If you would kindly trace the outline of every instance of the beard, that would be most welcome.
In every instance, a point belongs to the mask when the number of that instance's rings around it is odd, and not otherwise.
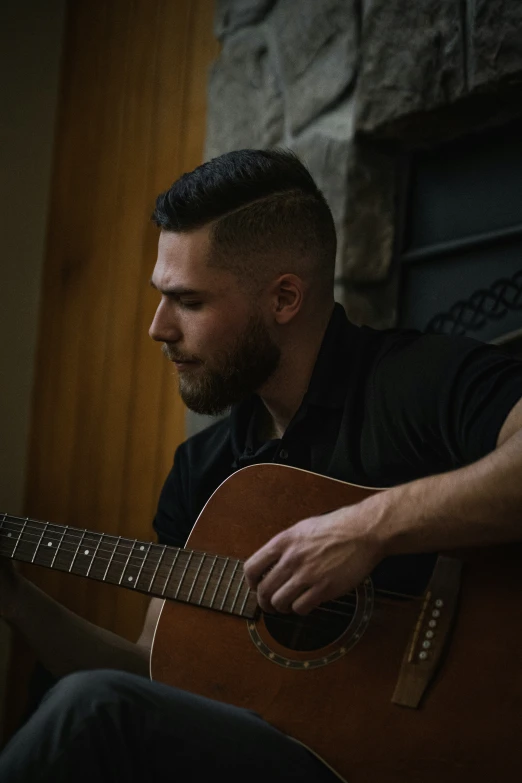
[[[270,335],[260,316],[254,315],[229,350],[218,352],[210,367],[203,365],[196,370],[192,378],[190,369],[179,377],[179,393],[186,406],[195,413],[213,416],[221,414],[231,406],[250,396],[265,383],[278,367],[280,361],[281,351]],[[163,352],[171,361],[178,358],[177,350],[167,342],[162,347]]]

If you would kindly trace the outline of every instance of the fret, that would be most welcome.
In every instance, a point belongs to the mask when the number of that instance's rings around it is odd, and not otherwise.
[[[84,529],[83,533],[77,546],[75,554],[73,558],[70,566],[68,570],[71,572],[77,556],[80,548],[82,544],[84,538],[87,531]]]
[[[227,557],[227,563],[221,579],[218,589],[214,598],[214,608],[216,608],[220,611],[224,611],[224,605],[230,589],[232,579],[238,567],[238,561]]]
[[[1,521],[0,532],[0,551],[3,555],[11,557],[13,553],[12,550],[15,540],[12,530],[6,525],[12,520],[8,520],[6,513],[3,513],[3,517]]]
[[[223,610],[229,592],[236,572],[239,565],[239,561],[236,561],[229,583],[224,595],[220,608],[220,610]]]
[[[106,577],[106,581],[112,584],[121,585],[126,566],[129,559],[128,555],[132,555],[132,542],[125,538],[119,536],[115,548],[113,556],[110,563]],[[131,547],[130,552],[129,551],[129,546]]]
[[[56,552],[56,557],[54,561],[53,566],[59,570],[68,572],[79,573],[83,573],[78,567],[73,571],[74,562],[79,546],[79,539],[81,539],[81,534],[85,535],[85,531],[78,530],[67,526],[64,530],[63,538],[60,542]]]
[[[172,547],[167,546],[163,547],[156,564],[155,571],[155,575],[152,576],[155,583],[153,587],[153,594],[157,596],[164,596],[168,581],[168,574],[177,557],[177,551],[174,551]]]
[[[250,592],[250,591],[248,588],[247,590],[241,606],[240,613],[242,615],[244,614],[246,603],[247,603]]]
[[[52,564],[53,567],[63,571],[68,571],[70,567],[73,558],[77,540],[78,537],[75,532],[67,527],[62,530],[64,531],[58,544]]]
[[[152,577],[150,581],[148,591],[152,593],[152,587],[161,563],[167,549],[167,547],[163,545],[163,550],[159,559],[157,563]]]
[[[43,555],[44,545],[49,535],[50,526],[48,522],[45,523],[34,520],[26,519],[22,525],[19,518],[12,517],[8,518],[6,514],[4,520],[9,526],[3,525],[3,529],[8,531],[6,536],[14,541],[16,537],[16,543],[10,554],[13,558],[27,562],[47,565],[46,559]]]
[[[198,605],[202,605],[203,598],[208,585],[213,573],[214,568],[218,558],[217,554],[213,558],[213,562],[209,569],[208,574],[203,587],[198,603]]]
[[[239,583],[236,591],[234,597],[230,611],[234,614],[234,609],[240,593],[241,589],[245,583],[245,577],[244,573],[243,573],[239,581]]]
[[[148,558],[152,544],[150,543],[149,542],[147,551],[143,557],[142,562],[137,575],[134,585],[134,589],[136,589],[138,585],[140,577],[142,573],[145,564]],[[146,548],[142,545],[139,549],[143,550]]]
[[[75,557],[74,565],[70,571],[78,575],[86,576],[94,567],[94,577],[99,578],[98,564],[94,564],[94,558],[100,542],[100,534],[86,531],[80,543],[80,549]]]
[[[213,607],[214,601],[222,581],[223,575],[227,567],[229,560],[230,559],[226,557],[224,566],[220,575],[217,582],[212,598],[210,602],[210,607]]]
[[[180,580],[179,581],[178,587],[174,596],[175,599],[177,599],[184,579],[189,565],[191,561],[193,554],[192,550],[188,555],[187,561],[183,570],[183,572]]]
[[[134,548],[137,542],[137,540],[135,540],[130,550],[126,561],[121,574],[118,584],[121,584],[122,582],[123,577],[130,561]],[[132,577],[130,577],[129,581],[132,581]]]
[[[48,526],[48,523],[46,522],[42,532],[38,543],[36,547],[32,558],[30,561],[34,563],[40,546],[44,537],[46,530]]]
[[[43,525],[42,533],[40,535],[39,541],[34,551],[33,556],[31,561],[39,565],[48,566],[50,561],[51,553],[49,550],[49,543],[51,548],[56,542],[56,535],[52,529],[53,526],[48,523],[38,523],[39,527]],[[33,523],[31,529],[31,535],[35,537],[38,529]]]
[[[105,535],[101,534],[98,538],[98,542],[96,546],[95,550],[91,559],[91,562],[89,566],[85,575],[88,577],[89,576],[97,555],[103,539]]]
[[[161,594],[166,597],[174,600],[187,601],[188,590],[183,584],[186,577],[192,577],[193,571],[193,558],[196,553],[190,550],[178,549],[170,566],[168,575]],[[172,553],[172,548],[168,548]]]
[[[61,535],[53,530],[54,526],[46,523],[46,528],[38,549],[35,561],[38,564],[46,567],[51,565],[57,553],[58,540]]]
[[[120,585],[123,581],[123,576],[128,587],[129,587],[132,582],[132,587],[135,589],[138,583],[139,576],[142,570],[145,559],[145,555],[141,553],[145,551],[145,546],[136,540],[133,541],[128,557],[123,569],[122,575],[120,579]],[[138,543],[141,545],[137,550]]]
[[[239,615],[249,617],[254,617],[256,610],[258,606],[257,601],[257,597],[254,591],[251,591],[245,583],[245,586],[247,588]],[[253,605],[251,609],[247,609],[247,605],[250,599],[255,599],[252,601]]]
[[[144,562],[140,577],[140,583],[136,579],[136,585],[137,589],[143,592],[158,595],[158,590],[152,591],[150,588],[151,578],[151,574],[154,570],[153,579],[154,579],[157,572],[155,570],[157,565],[161,565],[160,562],[165,553],[165,547],[162,545],[158,545],[150,542],[148,546],[148,550],[144,556]]]
[[[65,528],[64,531],[61,536],[60,541],[57,546],[51,563],[49,567],[53,568],[55,563],[56,558],[59,552],[65,536],[66,530]]]
[[[203,565],[205,558],[204,554],[200,556],[200,562],[193,580],[190,590],[186,599],[189,603],[191,600],[192,594],[196,585],[197,581]]]
[[[177,563],[180,553],[182,550],[178,548],[176,552],[169,570],[164,586],[162,590],[162,595],[165,595],[165,591],[169,584],[174,568]]]
[[[108,572],[113,560],[118,544],[121,539],[121,536],[119,536],[116,545],[115,545],[111,556],[108,563],[104,574],[102,578],[103,581],[105,581],[107,577]]]
[[[10,557],[14,557],[14,556],[22,538],[23,533],[28,521],[27,517],[24,522],[16,543],[12,553]]]

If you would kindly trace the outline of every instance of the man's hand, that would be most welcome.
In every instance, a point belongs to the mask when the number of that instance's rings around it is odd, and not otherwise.
[[[381,492],[356,505],[342,508],[331,513],[302,520],[273,538],[245,562],[244,570],[249,587],[257,590],[259,604],[264,611],[287,613],[292,611],[305,616],[317,605],[345,594],[355,588],[363,581],[386,554],[382,531],[386,492]]]

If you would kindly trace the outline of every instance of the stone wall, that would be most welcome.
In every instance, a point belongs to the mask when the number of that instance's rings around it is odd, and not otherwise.
[[[222,51],[210,74],[206,159],[233,149],[283,145],[296,151],[309,168],[331,205],[339,237],[336,295],[354,321],[382,328],[395,324],[398,280],[393,265],[397,204],[401,192],[404,153],[415,146],[436,144],[474,129],[496,124],[522,113],[522,2],[518,0],[285,0],[216,0],[215,33],[222,43]]]

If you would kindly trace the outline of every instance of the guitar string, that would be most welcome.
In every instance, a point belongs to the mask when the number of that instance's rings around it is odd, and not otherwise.
[[[347,597],[349,600],[333,599],[324,603],[338,604],[344,607],[357,606],[357,601],[351,601],[348,594]],[[155,573],[156,563],[152,563],[147,567],[145,566],[141,569],[140,576],[149,577]],[[170,571],[170,564],[166,563],[161,567],[159,568],[156,576],[163,577]],[[68,554],[72,554],[76,551],[73,547],[72,549],[62,545],[59,549],[60,553]],[[100,548],[96,556],[96,560],[98,564],[110,562],[110,558],[106,557],[99,557]],[[113,557],[111,562],[118,565],[123,565],[127,560],[126,556],[119,560]],[[330,612],[345,615],[348,613],[339,612],[324,606],[320,608],[326,612]],[[197,567],[193,566],[188,569],[185,577],[194,575]],[[7,535],[0,530],[0,539],[3,538],[12,542],[13,538],[6,536]],[[226,557],[217,555],[218,560],[226,560]],[[70,573],[81,576],[82,574],[77,574],[73,569]],[[250,593],[256,592],[249,588]],[[40,565],[36,561],[33,565]],[[124,582],[121,586],[128,586]],[[168,594],[163,597],[169,598]],[[21,562],[32,562],[26,560]],[[56,569],[60,571],[64,569]],[[215,578],[219,578],[218,574]],[[241,577],[241,582],[244,577]],[[29,539],[29,536],[25,537]]]
[[[137,561],[136,566],[146,561],[152,549],[161,550],[179,551],[181,553],[199,555],[206,557],[215,557],[220,560],[228,558],[224,555],[214,555],[213,553],[154,543],[154,542],[128,538],[112,534],[107,534],[89,530],[83,530],[66,526],[59,526],[53,523],[38,522],[43,526],[48,525],[42,533],[42,529],[33,524],[38,521],[0,513],[0,538],[4,530],[21,534],[27,540],[31,535],[41,543],[46,540],[47,544],[51,536],[56,536],[51,540],[60,542],[58,549],[63,552],[70,553],[75,549],[66,549],[62,542],[70,543],[74,546],[75,541],[83,542],[88,536],[93,536],[97,541],[91,546],[96,546],[96,542],[105,539],[112,539],[116,541],[114,549],[106,549],[100,544],[96,551],[96,558],[99,552],[109,555],[113,553],[112,563],[120,564],[127,560],[128,552],[117,553],[118,546],[126,545],[130,546],[130,556],[127,563],[127,567],[133,559]],[[403,599],[421,599],[422,597],[396,591],[385,590],[380,587],[377,592]],[[146,555],[134,554],[137,544],[148,547]],[[9,530],[4,526],[6,522],[19,525],[19,530]],[[66,532],[62,533],[53,531],[50,527],[60,527]],[[239,558],[233,558],[243,565],[244,561]],[[117,559],[119,553],[123,557],[123,561]],[[31,534],[33,530],[38,532]],[[86,547],[90,545],[87,541]]]
[[[110,554],[115,552],[112,562],[120,565],[123,561],[117,558],[116,549],[123,544],[128,544],[132,550],[127,563],[127,567],[133,559],[137,560],[137,566],[146,561],[152,548],[163,550],[167,548],[171,551],[179,551],[187,554],[191,553],[205,557],[215,557],[220,560],[228,558],[224,555],[216,555],[198,550],[194,550],[167,546],[150,542],[127,538],[111,534],[104,534],[94,531],[80,531],[76,528],[69,528],[65,526],[60,526],[67,531],[62,534],[56,532],[46,527],[42,534],[41,528],[33,524],[37,521],[5,514],[0,521],[0,538],[3,530],[8,530],[3,524],[10,522],[16,525],[25,521],[25,526],[20,524],[20,533],[27,537],[31,530],[39,531],[33,535],[41,542],[45,540],[49,541],[49,536],[57,536],[53,540],[63,542],[66,536],[71,539],[70,543],[74,545],[74,540],[82,541],[90,535],[101,541],[103,539],[114,539],[117,543],[113,550],[104,548],[100,545],[96,551],[96,558],[99,552]],[[405,593],[378,588],[374,591],[393,597],[410,600],[422,600],[422,596],[417,596]],[[148,546],[147,554],[143,556],[133,553],[137,544]],[[70,553],[75,550],[66,549],[61,542],[58,548],[63,552]],[[121,552],[124,561],[128,553]],[[51,523],[47,523],[53,527],[61,527]],[[236,558],[240,563],[246,562]],[[75,535],[77,531],[83,535]],[[17,532],[15,529],[8,532]],[[45,521],[41,523],[42,525],[46,525]],[[154,563],[149,565],[154,568]],[[103,560],[108,558],[99,558]]]
[[[324,632],[325,623],[327,619],[326,615],[335,615],[345,618],[350,622],[356,616],[358,603],[357,596],[353,602],[350,595],[328,601],[315,607],[305,616],[299,616],[292,612],[287,613],[271,612],[262,612],[277,619],[278,624],[289,624],[293,626],[304,623],[309,632]],[[333,603],[351,611],[340,610],[330,608]],[[374,600],[374,604],[380,604],[386,602],[379,600]],[[195,602],[195,605],[205,607],[205,604],[199,604]],[[254,593],[249,589],[248,593]],[[103,558],[104,562],[109,559]],[[69,553],[73,551],[69,549]]]
[[[120,544],[129,544],[132,556],[128,557],[128,552],[120,553],[123,559],[119,559],[116,553],[112,558],[112,562],[119,565],[126,561],[128,567],[132,559],[137,560],[135,567],[145,562],[148,569],[143,568],[141,573],[150,574],[150,570],[154,570],[156,564],[146,562],[151,549],[164,550],[168,548],[172,551],[177,551],[177,547],[167,547],[161,544],[120,537],[110,534],[103,534],[93,531],[86,531],[85,536],[91,535],[98,539],[111,538],[118,541],[114,550],[104,548],[100,545],[96,552],[96,557],[101,563],[110,558],[102,558],[98,557],[99,552],[110,554],[115,553]],[[39,531],[33,536],[41,542],[53,535],[58,537],[53,539],[63,541],[66,535],[74,540],[74,539],[82,541],[83,537],[76,534],[74,528],[62,535],[47,528],[43,537],[39,527],[30,527],[28,523],[22,532],[26,540],[32,534],[28,531],[35,530]],[[382,588],[374,588],[375,592],[395,598],[407,600],[422,600],[424,596],[418,596],[391,590],[386,590]],[[202,556],[215,557],[219,560],[227,560],[225,555],[215,555],[201,551],[179,548],[180,552],[187,554],[191,553]],[[133,555],[136,544],[145,545],[149,547],[145,556]],[[17,519],[12,517],[0,520],[0,539],[5,529],[4,522],[10,522],[17,524]],[[77,549],[67,549],[62,543],[58,548],[60,552],[71,553]],[[332,599],[330,600],[349,606],[349,602]],[[163,571],[170,567],[168,563],[163,565]],[[189,567],[189,573],[194,570],[194,566]],[[387,599],[377,599],[384,602]],[[241,563],[245,562],[235,558]],[[344,597],[350,597],[349,593]],[[5,538],[12,538],[4,535]]]
[[[34,539],[41,543],[45,540],[48,544],[50,537],[54,542],[59,540],[62,542],[58,549],[60,553],[72,554],[79,548],[73,549],[64,546],[63,541],[67,535],[69,541],[66,543],[72,543],[74,547],[74,540],[82,542],[89,534],[101,541],[103,538],[114,539],[118,542],[113,550],[104,548],[100,545],[96,551],[96,559],[100,562],[105,562],[110,559],[107,557],[99,557],[99,553],[112,554],[112,562],[119,566],[126,562],[125,571],[131,563],[133,559],[137,561],[136,567],[143,564],[140,574],[149,575],[154,571],[156,564],[146,562],[149,554],[153,547],[158,550],[165,550],[165,546],[160,544],[154,544],[154,542],[146,542],[115,536],[111,534],[101,534],[94,531],[86,531],[84,535],[76,535],[75,529],[68,530],[62,535],[46,528],[43,535],[39,527],[31,526],[29,519],[24,528],[22,525],[20,531],[22,540]],[[381,589],[376,589],[375,592],[394,597],[410,600],[422,600],[422,596],[415,596],[398,592]],[[5,525],[6,522],[15,524],[18,524],[18,519],[25,521],[21,518],[6,517],[0,521],[0,537],[8,538],[12,540],[10,536],[5,535],[4,530],[17,533],[18,531],[9,530]],[[324,603],[337,603],[343,606],[356,606],[357,600],[352,603],[348,600],[340,600],[346,598],[350,599],[350,593],[345,596],[337,599],[332,599]],[[144,545],[148,546],[147,554],[143,556],[132,554],[135,548],[138,543]],[[128,552],[121,552],[122,559],[119,558],[115,550],[122,544],[130,546],[130,557]],[[186,550],[181,548],[179,551],[188,554],[192,552],[199,555],[213,557],[211,553],[200,552],[196,550]],[[165,563],[159,570],[160,577],[162,572],[170,568],[169,564]],[[219,560],[227,560],[226,556],[220,555],[214,556]],[[195,570],[194,566],[188,568],[189,575]],[[39,531],[33,535],[30,530]],[[376,599],[379,601],[384,601],[387,599]],[[237,560],[241,563],[245,561]],[[173,547],[172,550],[178,549]]]

